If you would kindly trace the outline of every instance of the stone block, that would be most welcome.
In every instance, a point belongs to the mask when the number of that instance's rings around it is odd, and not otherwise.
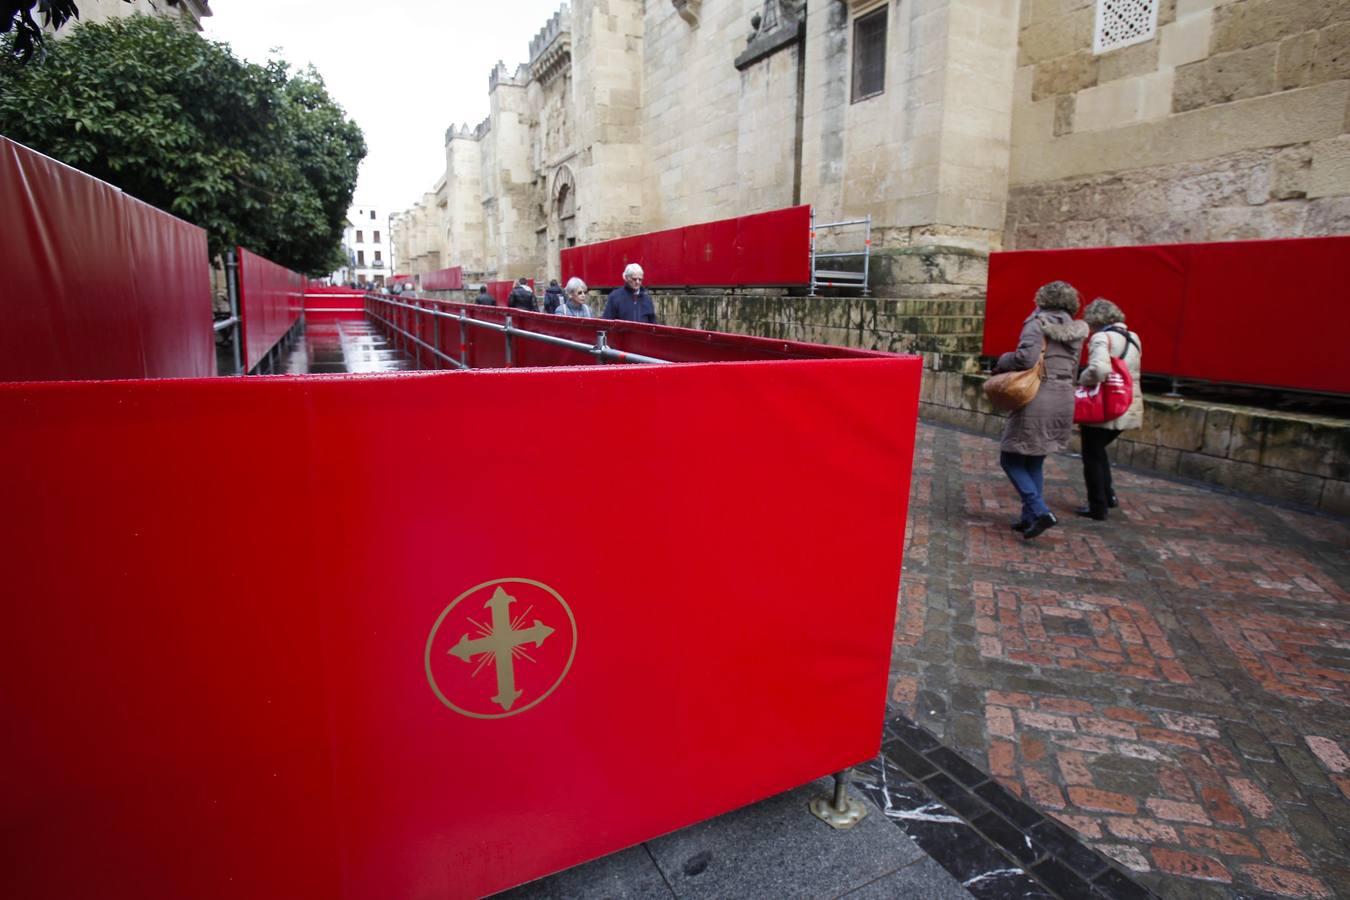
[[[1228,458],[1234,417],[1233,411],[1221,408],[1210,408],[1206,413],[1203,436],[1200,449],[1203,454],[1213,457]]]
[[[1311,167],[1308,179],[1308,198],[1316,198],[1350,193],[1350,135],[1343,135],[1334,139],[1315,142],[1311,146]]]
[[[1212,9],[1207,9],[1190,15],[1178,17],[1177,21],[1160,28],[1158,61],[1161,65],[1176,67],[1201,60],[1209,55],[1213,23]]]
[[[1181,451],[1160,446],[1156,450],[1156,457],[1152,468],[1156,471],[1166,474],[1176,474],[1179,462],[1182,455]]]
[[[1341,235],[1350,233],[1350,196],[1336,196],[1313,200],[1308,205],[1308,213],[1304,232],[1305,236]]]
[[[1055,97],[1053,133],[1056,137],[1073,132],[1076,101],[1077,94],[1065,94]]]
[[[1141,82],[1136,77],[1104,83],[1077,92],[1075,108],[1075,130],[1081,132],[1113,129],[1139,121]]]
[[[1281,150],[1274,160],[1270,196],[1276,200],[1286,200],[1306,197],[1309,190],[1312,160],[1312,149],[1310,145],[1299,145]]]
[[[1262,467],[1259,471],[1257,478],[1234,486],[1240,490],[1249,491],[1315,508],[1321,501],[1326,479],[1319,476]]]
[[[1313,63],[1312,83],[1318,83],[1350,77],[1350,21],[1343,21],[1320,31]]]
[[[1226,466],[1231,466],[1231,461],[1196,452],[1180,453],[1177,464],[1177,474],[1184,477],[1216,484],[1220,483],[1220,471]]]
[[[1018,66],[1031,65],[1066,56],[1085,49],[1090,53],[1095,16],[1095,4],[1085,4],[1077,8],[1035,23],[1021,29],[1018,40]]]
[[[1234,411],[1229,439],[1228,457],[1234,460],[1252,463],[1259,463],[1267,421],[1262,415],[1244,411]]]
[[[1315,420],[1303,417],[1271,415],[1268,419],[1259,460],[1262,465],[1275,469],[1316,475],[1337,480],[1350,480],[1350,423],[1329,419]]]
[[[1134,442],[1132,446],[1130,463],[1134,468],[1154,469],[1156,461],[1156,446],[1138,442]]]
[[[1322,493],[1318,502],[1318,508],[1328,513],[1343,516],[1350,516],[1350,482],[1328,479],[1324,483]]]
[[[1176,70],[1173,107],[1178,111],[1191,110],[1271,93],[1275,90],[1275,76],[1278,45],[1273,42],[1256,47],[1216,55],[1202,61],[1183,66]]]
[[[1160,58],[1160,41],[1155,39],[1103,54],[1099,58],[1098,82],[1103,84],[1111,81],[1154,72],[1158,69]]]
[[[1214,52],[1219,53],[1248,48],[1311,30],[1316,30],[1346,19],[1350,14],[1350,3],[1345,0],[1246,0],[1246,2],[1227,4],[1215,10]]]
[[[1033,81],[1032,100],[1037,101],[1047,97],[1068,93],[1073,93],[1097,84],[1099,59],[1088,49],[1037,64]]]
[[[1278,43],[1276,78],[1277,89],[1286,90],[1307,85],[1312,83],[1314,58],[1318,42],[1318,33],[1310,31],[1284,39]]]

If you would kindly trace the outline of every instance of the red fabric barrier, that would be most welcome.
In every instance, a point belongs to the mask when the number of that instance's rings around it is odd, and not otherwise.
[[[1219,382],[1350,394],[1350,374],[1332,354],[1310,355],[1297,342],[1269,340],[1272,307],[1295,301],[1325,334],[1350,333],[1350,271],[1350,236],[1299,239],[1009,252],[991,254],[983,353],[992,356],[1014,348],[1023,321],[1032,310],[1035,290],[1046,282],[1062,278],[1077,287],[1085,303],[1100,295],[1117,302],[1144,344],[1144,373]]]
[[[321,286],[307,286],[304,295],[304,310],[307,321],[344,320],[364,320],[365,292],[351,289]]]
[[[450,267],[421,276],[421,289],[431,291],[462,290],[464,285],[461,266]]]
[[[615,287],[622,283],[623,268],[632,261],[642,265],[648,287],[771,285],[802,285],[810,283],[810,206],[804,205],[758,214],[611,240],[562,250],[561,257],[563,280],[577,275],[591,287]]]
[[[597,318],[575,318],[496,307],[488,307],[444,301],[423,300],[424,305],[456,315],[464,311],[469,317],[503,324],[509,315],[514,327],[593,345],[598,331],[605,330],[607,345],[616,350],[674,362],[726,362],[733,361],[889,357],[889,354],[822,345]],[[539,367],[595,364],[595,357],[586,352],[516,337],[513,342],[514,367]],[[441,320],[439,346],[425,316],[388,305],[380,307],[377,300],[377,312],[449,355],[459,358],[459,327],[455,321]],[[466,332],[465,358],[472,369],[506,367],[505,336],[500,332],[467,325]],[[428,354],[422,360],[430,367],[433,358]]]
[[[116,188],[0,136],[0,221],[4,221],[8,264],[0,293],[0,380],[35,380],[210,376],[216,371],[211,306],[211,281],[205,231],[122,193]]]
[[[0,468],[15,473],[0,534],[8,589],[15,598],[0,636],[0,699],[11,739],[0,744],[0,822],[7,848],[6,888],[13,897],[375,898],[480,896],[736,808],[873,756],[880,742],[921,367],[918,357],[652,367],[606,366],[435,374],[0,386],[0,418],[26,440],[0,442]],[[305,453],[290,467],[271,454],[238,454],[227,491],[206,460],[246,433]],[[487,630],[506,644],[530,639],[523,656],[481,648]],[[295,517],[257,514],[282,500],[318,527],[298,529]],[[435,449],[454,448],[454,466],[437,465]]]
[[[303,309],[306,278],[244,248],[238,248],[239,272],[239,299],[245,371],[252,371],[298,320]]]

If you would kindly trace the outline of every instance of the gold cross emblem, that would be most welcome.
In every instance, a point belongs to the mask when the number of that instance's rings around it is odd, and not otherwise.
[[[557,591],[542,582],[526,578],[495,578],[465,590],[445,607],[436,619],[427,638],[422,659],[430,689],[445,707],[469,718],[492,720],[520,715],[540,704],[558,688],[572,667],[577,645],[577,622],[569,605]]]
[[[539,649],[554,630],[537,619],[527,629],[516,629],[508,608],[516,600],[499,585],[483,606],[491,611],[491,623],[485,634],[473,640],[466,632],[447,652],[469,664],[475,656],[489,656],[495,668],[498,692],[491,700],[508,712],[522,694],[515,686],[515,660],[517,655],[528,661],[533,661],[522,646],[532,643]]]

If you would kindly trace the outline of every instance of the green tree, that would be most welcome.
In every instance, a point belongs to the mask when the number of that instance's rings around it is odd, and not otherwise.
[[[296,72],[277,60],[261,66],[237,59],[230,49],[159,17],[138,16],[97,24],[80,25],[28,65],[19,64],[8,45],[0,50],[0,133],[107,181],[136,197],[207,229],[212,256],[238,244],[296,270],[319,276],[332,270],[341,259],[340,242],[360,163],[366,152],[363,134],[328,94],[320,76],[311,68]]]

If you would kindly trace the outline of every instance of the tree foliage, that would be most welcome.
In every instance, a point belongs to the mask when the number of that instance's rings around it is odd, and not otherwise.
[[[283,61],[260,66],[237,59],[228,48],[160,17],[136,16],[100,24],[80,25],[32,63],[21,65],[7,45],[0,54],[0,133],[120,187],[128,193],[207,229],[212,255],[238,244],[299,271],[324,275],[341,263],[340,242],[366,143],[359,128],[329,96],[320,76],[311,68],[293,73]]]

